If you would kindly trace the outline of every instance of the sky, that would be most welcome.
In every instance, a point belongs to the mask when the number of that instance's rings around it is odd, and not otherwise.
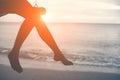
[[[39,7],[45,7],[47,11],[47,14],[43,17],[46,22],[79,22],[96,23],[120,23],[120,1],[118,0],[37,0]],[[21,17],[17,15],[14,14],[11,14],[4,16],[1,18],[0,17],[0,21],[21,21],[25,20]],[[34,6],[35,3],[33,2],[36,0],[28,0],[31,4],[32,5]]]

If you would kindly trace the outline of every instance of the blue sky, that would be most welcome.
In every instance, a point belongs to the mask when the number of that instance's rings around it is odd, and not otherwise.
[[[101,23],[120,23],[120,4],[119,0],[36,0],[38,1],[38,5],[41,6],[45,7],[47,9],[46,20],[44,21],[51,22],[84,22]],[[5,16],[1,18],[0,17],[0,21],[21,21],[24,19],[20,17],[15,15],[8,15],[6,16]],[[33,5],[34,5],[34,0],[27,0]]]

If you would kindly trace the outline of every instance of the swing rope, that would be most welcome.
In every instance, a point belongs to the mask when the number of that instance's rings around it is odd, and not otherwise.
[[[38,2],[39,1],[35,0],[35,7],[38,7]]]

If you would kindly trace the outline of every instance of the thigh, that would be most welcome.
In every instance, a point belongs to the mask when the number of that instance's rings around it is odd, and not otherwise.
[[[6,15],[8,13],[1,13],[0,11],[0,17]]]
[[[19,3],[21,4],[15,5],[17,7],[12,7],[12,8],[11,11],[12,9],[11,13],[15,13],[27,19],[29,19],[33,18],[35,13],[34,8],[29,2],[25,1],[24,2],[20,1]]]
[[[27,17],[28,13],[30,13],[32,12],[33,7],[31,5],[27,0],[0,0],[0,16],[10,13],[13,14],[17,14],[24,17]],[[31,12],[30,12],[30,11],[31,11]]]
[[[8,10],[9,5],[7,3],[6,4],[7,0],[0,0],[0,17],[4,15],[8,14],[9,11]]]
[[[5,15],[9,13],[8,12],[5,8],[1,7],[1,4],[0,6],[0,17]]]

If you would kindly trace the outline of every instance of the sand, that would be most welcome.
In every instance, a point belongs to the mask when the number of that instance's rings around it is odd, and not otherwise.
[[[0,59],[0,80],[120,80],[120,74],[118,70],[118,74],[116,70],[118,69],[113,69],[113,71],[110,67],[109,69],[96,67],[90,68],[92,67],[85,67],[83,66],[75,67],[76,65],[70,67],[66,67],[61,64],[58,63],[54,61],[55,62],[51,61],[50,63],[46,61],[46,62],[41,61],[39,62],[34,60],[30,60],[26,58],[21,58],[21,63],[23,67],[23,71],[22,73],[18,73],[16,72],[8,65],[9,63],[7,56],[7,53],[3,55],[1,52]],[[74,70],[70,71],[68,70],[71,70],[72,69]],[[76,68],[75,71],[74,68],[75,68]],[[115,71],[117,73],[114,73]],[[108,73],[109,71],[110,73]],[[113,73],[111,73],[112,71]],[[53,66],[54,65],[56,66]],[[102,71],[103,70],[105,71]],[[98,71],[100,72],[97,72]]]
[[[120,80],[120,74],[107,73],[97,72],[90,72],[74,71],[60,71],[56,70],[42,69],[36,69],[28,68],[24,68],[24,71],[22,73],[18,73],[12,70],[10,66],[6,66],[1,64],[0,67],[0,80]]]

